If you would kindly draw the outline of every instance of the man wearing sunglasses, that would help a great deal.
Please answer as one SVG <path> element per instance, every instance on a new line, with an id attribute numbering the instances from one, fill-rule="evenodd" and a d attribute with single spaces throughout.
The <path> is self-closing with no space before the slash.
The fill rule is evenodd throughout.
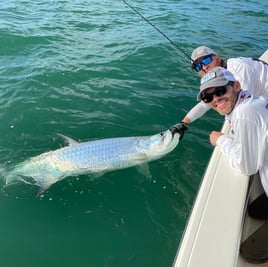
<path id="1" fill-rule="evenodd" d="M 250 58 L 241 57 L 237 58 L 231 58 L 224 61 L 215 51 L 208 47 L 204 46 L 201 46 L 193 50 L 191 57 L 192 61 L 192 69 L 196 71 L 200 77 L 204 76 L 207 72 L 213 68 L 218 67 L 223 67 L 229 70 L 240 83 L 243 90 L 251 90 L 251 94 L 258 95 L 268 97 L 268 65 L 261 61 Z M 204 101 L 201 101 L 190 110 L 182 120 L 180 123 L 178 123 L 171 128 L 172 131 L 177 131 L 181 133 L 181 137 L 183 137 L 184 131 L 188 129 L 188 124 L 194 121 L 202 116 L 209 110 L 208 106 L 204 104 Z"/>
<path id="2" fill-rule="evenodd" d="M 265 193 L 252 202 L 248 207 L 250 215 L 257 219 L 266 219 L 266 221 L 261 227 L 242 243 L 240 248 L 241 254 L 248 262 L 255 264 L 261 264 L 268 267 L 268 197 L 267 199 L 268 191 L 268 99 L 260 96 L 252 96 L 250 92 L 245 90 L 241 90 L 240 82 L 237 81 L 231 72 L 221 67 L 216 67 L 205 74 L 201 79 L 200 91 L 197 96 L 197 100 L 202 100 L 208 107 L 213 109 L 219 113 L 225 115 L 225 119 L 229 121 L 234 135 L 231 137 L 220 132 L 216 131 L 211 132 L 210 137 L 210 141 L 213 146 L 217 145 L 226 156 L 231 166 L 248 176 L 259 172 L 261 180 Z"/>

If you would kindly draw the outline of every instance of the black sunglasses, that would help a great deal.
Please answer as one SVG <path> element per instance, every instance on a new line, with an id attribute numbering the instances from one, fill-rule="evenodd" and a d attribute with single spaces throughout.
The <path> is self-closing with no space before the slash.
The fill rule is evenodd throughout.
<path id="1" fill-rule="evenodd" d="M 224 95 L 225 93 L 226 95 L 227 90 L 227 86 L 235 84 L 232 82 L 230 82 L 224 86 L 218 87 L 215 88 L 213 92 L 208 93 L 202 92 L 200 97 L 202 101 L 204 101 L 206 103 L 210 103 L 213 99 L 214 95 L 218 96 L 219 97 Z"/>

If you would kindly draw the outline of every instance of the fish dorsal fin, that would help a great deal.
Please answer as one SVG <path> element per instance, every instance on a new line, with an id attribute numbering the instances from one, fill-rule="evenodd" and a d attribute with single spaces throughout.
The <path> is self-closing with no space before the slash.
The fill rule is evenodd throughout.
<path id="1" fill-rule="evenodd" d="M 68 144 L 69 146 L 73 146 L 79 144 L 79 142 L 71 138 L 64 135 L 58 133 L 57 135 L 64 139 Z"/>

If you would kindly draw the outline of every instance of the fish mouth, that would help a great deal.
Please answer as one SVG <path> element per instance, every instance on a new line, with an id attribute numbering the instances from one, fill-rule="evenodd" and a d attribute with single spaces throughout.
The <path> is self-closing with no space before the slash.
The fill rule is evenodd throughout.
<path id="1" fill-rule="evenodd" d="M 174 132 L 169 129 L 165 132 L 164 133 L 165 139 L 164 137 L 164 142 L 165 150 L 166 148 L 169 152 L 171 151 L 176 147 L 179 142 L 180 134 L 178 132 Z M 167 151 L 164 153 L 168 153 Z"/>
<path id="2" fill-rule="evenodd" d="M 180 134 L 178 132 L 174 131 L 168 130 L 171 134 L 172 136 L 172 140 L 174 138 L 176 134 L 180 136 Z"/>
<path id="3" fill-rule="evenodd" d="M 169 128 L 168 130 L 162 133 L 163 135 L 163 140 L 166 145 L 167 145 L 173 142 L 174 139 L 179 139 L 180 135 L 178 132 L 171 131 Z"/>

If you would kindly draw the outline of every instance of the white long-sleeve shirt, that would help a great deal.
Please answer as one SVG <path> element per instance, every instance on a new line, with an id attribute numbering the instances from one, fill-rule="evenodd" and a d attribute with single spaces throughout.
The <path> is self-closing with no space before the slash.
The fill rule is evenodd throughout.
<path id="1" fill-rule="evenodd" d="M 241 91 L 239 95 L 238 101 L 232 112 L 228 115 L 226 115 L 226 119 L 230 121 L 234 136 L 230 137 L 227 135 L 223 135 L 217 139 L 217 144 L 222 152 L 226 155 L 231 166 L 241 172 L 247 175 L 252 175 L 259 171 L 262 184 L 267 196 L 268 196 L 268 98 L 250 96 L 249 91 Z"/>
<path id="2" fill-rule="evenodd" d="M 252 58 L 239 57 L 237 58 L 231 58 L 227 60 L 227 69 L 232 72 L 235 78 L 240 82 L 241 86 L 244 90 L 250 90 L 253 95 L 260 96 L 268 97 L 268 65 L 262 62 L 257 60 L 253 60 Z M 204 115 L 209 109 L 207 105 L 201 101 L 190 110 L 185 116 L 190 119 L 191 123 L 192 122 L 197 119 Z"/>

